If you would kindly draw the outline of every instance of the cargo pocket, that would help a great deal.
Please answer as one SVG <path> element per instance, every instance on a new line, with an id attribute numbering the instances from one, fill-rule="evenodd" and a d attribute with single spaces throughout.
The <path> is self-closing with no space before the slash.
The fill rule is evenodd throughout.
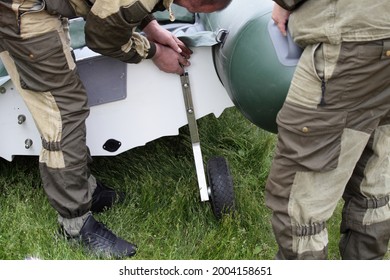
<path id="1" fill-rule="evenodd" d="M 14 61 L 15 65 L 20 77 L 20 83 L 22 88 L 39 92 L 49 91 L 63 86 L 70 83 L 74 79 L 72 71 L 69 67 L 68 62 L 64 53 L 61 40 L 57 32 L 53 31 L 43 35 L 19 41 L 4 40 L 5 47 Z"/>
<path id="2" fill-rule="evenodd" d="M 277 117 L 279 137 L 278 153 L 282 155 L 286 160 L 304 168 L 305 171 L 310 171 L 323 172 L 332 170 L 337 167 L 341 146 L 341 137 L 346 121 L 347 113 L 343 112 L 327 112 L 301 107 L 287 103 L 286 102 Z"/>

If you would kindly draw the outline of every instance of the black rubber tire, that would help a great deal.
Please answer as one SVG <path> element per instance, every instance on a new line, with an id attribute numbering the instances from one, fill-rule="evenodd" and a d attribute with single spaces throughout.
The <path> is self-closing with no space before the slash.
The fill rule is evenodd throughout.
<path id="1" fill-rule="evenodd" d="M 216 218 L 219 220 L 223 217 L 224 214 L 232 214 L 235 210 L 235 198 L 233 186 L 233 182 L 231 174 L 226 159 L 222 157 L 213 157 L 208 161 L 207 166 L 207 174 L 209 186 L 210 201 L 213 212 Z"/>

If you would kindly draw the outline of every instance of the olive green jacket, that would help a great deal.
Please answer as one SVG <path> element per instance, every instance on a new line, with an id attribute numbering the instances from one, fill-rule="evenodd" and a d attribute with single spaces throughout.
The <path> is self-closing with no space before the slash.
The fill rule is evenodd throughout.
<path id="1" fill-rule="evenodd" d="M 174 0 L 0 0 L 0 29 L 4 26 L 2 33 L 13 32 L 17 33 L 17 27 L 10 29 L 13 25 L 18 25 L 24 14 L 45 11 L 50 14 L 69 18 L 80 17 L 84 17 L 86 21 L 85 28 L 85 33 L 87 46 L 98 53 L 115 58 L 128 63 L 137 63 L 146 58 L 151 58 L 155 53 L 156 48 L 153 42 L 149 42 L 147 38 L 139 33 L 150 21 L 154 19 L 153 12 L 168 9 L 171 13 L 171 6 Z M 174 19 L 173 14 L 171 14 L 172 21 Z"/>
<path id="2" fill-rule="evenodd" d="M 385 0 L 304 0 L 273 0 L 283 7 L 292 11 L 289 19 L 288 26 L 290 32 L 295 41 L 301 46 L 321 42 L 333 44 L 339 44 L 342 42 L 348 42 L 371 41 L 390 38 L 390 1 Z"/>

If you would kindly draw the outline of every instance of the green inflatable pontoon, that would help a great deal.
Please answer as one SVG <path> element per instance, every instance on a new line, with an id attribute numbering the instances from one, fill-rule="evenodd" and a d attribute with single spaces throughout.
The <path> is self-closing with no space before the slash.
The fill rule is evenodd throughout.
<path id="1" fill-rule="evenodd" d="M 294 70 L 301 53 L 300 49 L 293 43 L 290 37 L 283 37 L 271 19 L 273 1 L 233 0 L 232 4 L 226 9 L 220 12 L 209 14 L 202 14 L 201 19 L 206 29 L 213 30 L 219 32 L 218 37 L 221 43 L 214 47 L 214 63 L 218 74 L 232 101 L 245 117 L 258 126 L 268 131 L 276 133 L 277 129 L 275 121 L 277 113 L 281 107 L 285 99 Z"/>

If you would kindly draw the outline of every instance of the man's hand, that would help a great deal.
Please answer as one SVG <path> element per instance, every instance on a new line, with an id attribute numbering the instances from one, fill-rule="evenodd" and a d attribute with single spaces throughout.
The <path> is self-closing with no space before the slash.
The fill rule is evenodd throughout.
<path id="1" fill-rule="evenodd" d="M 169 73 L 175 73 L 180 75 L 184 73 L 183 66 L 188 66 L 191 64 L 186 57 L 172 49 L 171 47 L 162 45 L 156 42 L 156 52 L 152 59 L 155 65 L 162 71 Z"/>
<path id="2" fill-rule="evenodd" d="M 274 3 L 274 7 L 272 13 L 272 18 L 277 26 L 278 26 L 278 28 L 284 36 L 287 36 L 287 22 L 290 15 L 290 12 L 287 10 L 283 8 L 276 3 Z"/>
<path id="3" fill-rule="evenodd" d="M 186 47 L 184 43 L 177 38 L 177 37 L 167 30 L 161 27 L 156 20 L 152 20 L 143 30 L 145 33 L 148 40 L 168 47 L 180 54 L 188 60 L 193 52 L 187 47 Z"/>

